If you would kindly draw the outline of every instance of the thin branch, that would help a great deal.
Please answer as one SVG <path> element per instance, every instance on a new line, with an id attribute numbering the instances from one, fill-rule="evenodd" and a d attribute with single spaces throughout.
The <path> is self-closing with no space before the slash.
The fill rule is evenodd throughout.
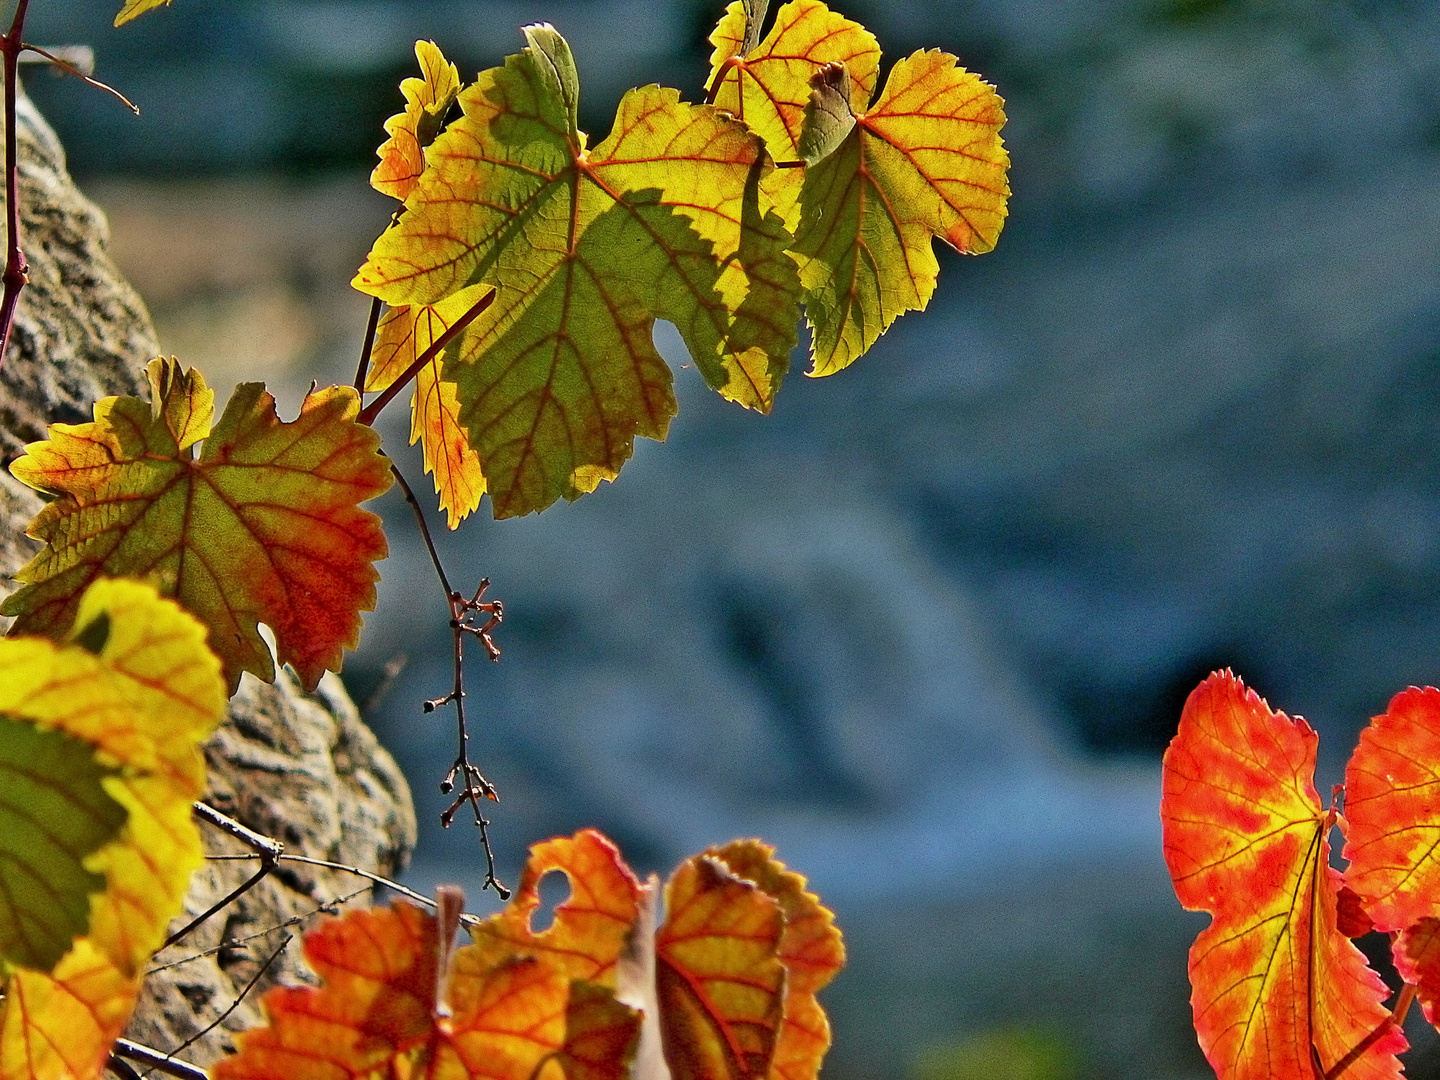
<path id="1" fill-rule="evenodd" d="M 166 939 L 161 948 L 173 945 L 256 885 L 275 869 L 284 850 L 284 844 L 254 831 L 202 802 L 195 802 L 191 809 L 196 817 L 238 839 L 254 850 L 262 863 L 255 874 Z"/>
<path id="2" fill-rule="evenodd" d="M 454 593 L 438 554 L 421 505 L 399 468 L 392 461 L 391 470 L 411 508 L 435 570 L 448 600 Z"/>
<path id="3" fill-rule="evenodd" d="M 18 57 L 23 48 L 22 35 L 29 0 L 18 0 L 9 33 L 0 38 L 0 49 L 3 53 L 4 105 L 7 232 L 7 257 L 3 275 L 4 289 L 0 301 L 0 366 L 6 354 L 20 294 L 28 281 L 28 264 L 20 245 L 20 221 L 16 124 L 17 78 Z"/>
<path id="4" fill-rule="evenodd" d="M 142 1080 L 140 1075 L 127 1061 L 113 1053 L 108 1058 L 106 1067 L 121 1080 Z"/>
<path id="5" fill-rule="evenodd" d="M 382 301 L 376 296 L 372 303 L 353 386 L 359 395 L 363 393 L 382 308 Z"/>
<path id="6" fill-rule="evenodd" d="M 172 1051 L 172 1055 L 181 1053 L 224 1022 L 240 1004 L 293 940 L 293 935 L 286 934 L 283 941 L 269 956 L 246 984 L 234 1001 L 208 1025 L 191 1036 Z"/>
<path id="7" fill-rule="evenodd" d="M 78 66 L 43 48 L 29 44 L 22 44 L 22 50 L 39 55 L 54 66 L 96 88 L 109 93 L 130 109 L 136 116 L 140 115 L 140 109 L 123 94 L 115 88 L 93 78 Z M 93 65 L 93 53 L 90 59 Z"/>
<path id="8" fill-rule="evenodd" d="M 209 1080 L 205 1071 L 187 1062 L 181 1061 L 153 1049 L 120 1037 L 112 1046 L 112 1054 L 135 1061 L 139 1061 L 147 1066 L 175 1077 L 179 1080 Z"/>
<path id="9" fill-rule="evenodd" d="M 431 362 L 477 317 L 494 302 L 495 294 L 493 289 L 479 299 L 464 315 L 448 328 L 377 398 L 361 410 L 358 419 L 361 424 L 372 425 L 382 409 L 411 382 L 421 369 Z"/>

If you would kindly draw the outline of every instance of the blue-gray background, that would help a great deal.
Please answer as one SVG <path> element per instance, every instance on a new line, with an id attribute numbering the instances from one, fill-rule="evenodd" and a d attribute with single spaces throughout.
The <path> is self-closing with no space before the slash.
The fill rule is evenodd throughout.
<path id="1" fill-rule="evenodd" d="M 1158 762 L 1186 694 L 1210 669 L 1230 664 L 1278 707 L 1307 715 L 1323 733 L 1321 791 L 1337 780 L 1357 728 L 1405 684 L 1440 682 L 1440 89 L 1440 4 L 1237 0 L 856 0 L 836 5 L 875 30 L 889 58 L 938 45 L 996 82 L 1007 99 L 1015 197 L 998 250 L 980 260 L 946 255 L 931 310 L 903 318 L 857 367 L 825 381 L 793 375 L 768 420 L 720 403 L 690 369 L 676 371 L 682 409 L 667 445 L 642 444 L 617 484 L 537 518 L 471 522 L 441 544 L 456 578 L 492 577 L 508 608 L 501 665 L 472 664 L 473 749 L 505 796 L 492 816 L 507 875 L 533 840 L 590 823 L 606 829 L 645 870 L 739 833 L 767 836 L 836 908 L 850 939 L 852 966 L 825 997 L 837 1029 L 829 1076 L 1207 1076 L 1190 1032 L 1183 952 L 1202 919 L 1178 911 L 1159 855 Z M 363 182 L 416 37 L 436 39 L 466 74 L 519 47 L 518 25 L 547 18 L 571 39 L 582 72 L 584 126 L 600 137 L 624 87 L 656 80 L 698 95 L 717 5 L 699 0 L 184 0 L 117 32 L 108 26 L 119 0 L 34 0 L 30 40 L 95 46 L 99 74 L 142 104 L 138 121 L 96 92 L 33 72 L 27 82 L 69 147 L 75 172 L 112 212 L 118 252 L 153 304 L 168 347 L 222 377 L 270 379 L 295 397 L 310 377 L 348 380 L 366 309 L 343 285 L 390 210 Z M 418 711 L 448 683 L 444 610 L 401 501 L 386 497 L 393 551 L 364 645 L 346 671 L 372 722 L 409 772 L 424 821 L 413 881 L 480 881 L 473 833 L 435 828 L 436 782 L 454 750 L 448 717 Z M 1433 1034 L 1416 1029 L 1415 1076 L 1440 1057 Z M 663 325 L 656 338 L 680 368 L 684 349 Z M 406 426 L 398 408 L 383 429 L 398 447 Z M 409 662 L 387 689 L 381 671 L 402 654 Z"/>

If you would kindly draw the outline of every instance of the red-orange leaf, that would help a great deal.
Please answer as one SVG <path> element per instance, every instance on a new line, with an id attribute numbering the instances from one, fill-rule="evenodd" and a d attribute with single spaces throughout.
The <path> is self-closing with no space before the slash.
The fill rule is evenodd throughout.
<path id="1" fill-rule="evenodd" d="M 640 885 L 612 843 L 595 829 L 583 829 L 572 838 L 555 838 L 533 846 L 513 899 L 504 910 L 472 929 L 472 937 L 486 956 L 497 956 L 512 952 L 540 955 L 569 976 L 614 988 L 616 961 L 639 914 Z M 540 902 L 539 887 L 542 877 L 553 871 L 563 872 L 570 884 L 571 896 L 555 908 L 553 925 L 539 934 L 531 930 L 531 919 Z"/>
<path id="2" fill-rule="evenodd" d="M 784 1012 L 786 970 L 777 955 L 785 921 L 779 904 L 755 885 L 735 877 L 716 859 L 700 855 L 682 864 L 665 888 L 666 919 L 655 936 L 655 977 L 663 1049 L 674 1080 L 759 1080 L 769 1075 Z"/>
<path id="3" fill-rule="evenodd" d="M 1359 894 L 1378 929 L 1400 931 L 1426 917 L 1440 917 L 1440 856 L 1434 840 L 1440 825 L 1440 690 L 1412 688 L 1394 696 L 1387 710 L 1366 728 L 1347 768 L 1345 808 L 1348 830 L 1344 855 L 1350 862 L 1345 881 Z"/>
<path id="4" fill-rule="evenodd" d="M 808 1080 L 818 1075 L 823 1057 L 830 1044 L 829 1023 L 815 996 L 845 965 L 845 947 L 832 915 L 805 886 L 805 879 L 774 858 L 774 848 L 757 840 L 741 840 L 706 852 L 723 862 L 735 875 L 755 883 L 781 905 L 785 920 L 777 955 L 787 970 L 784 1020 L 769 1075 L 777 1080 Z"/>
<path id="5" fill-rule="evenodd" d="M 359 400 L 351 387 L 333 387 L 309 393 L 295 422 L 280 422 L 271 396 L 260 383 L 240 384 L 212 431 L 214 396 L 196 370 L 184 372 L 173 358 L 148 365 L 154 404 L 131 397 L 110 397 L 96 404 L 93 424 L 52 424 L 48 441 L 30 444 L 11 468 L 17 479 L 58 496 L 39 512 L 27 534 L 48 544 L 15 576 L 26 585 L 6 600 L 0 612 L 17 617 L 10 633 L 58 636 L 69 630 L 83 589 L 99 576 L 146 578 L 205 623 L 232 694 L 243 671 L 273 680 L 273 659 L 256 626 L 263 621 L 274 631 L 280 661 L 292 664 L 306 687 L 313 689 L 326 669 L 340 670 L 343 649 L 358 643 L 361 611 L 373 609 L 378 575 L 373 563 L 388 551 L 378 517 L 356 505 L 385 492 L 393 481 L 373 430 L 356 422 Z"/>
<path id="6" fill-rule="evenodd" d="M 1397 971 L 1405 982 L 1414 985 L 1426 1019 L 1433 1025 L 1440 1027 L 1440 918 L 1425 918 L 1400 933 L 1393 944 L 1392 955 Z"/>
<path id="7" fill-rule="evenodd" d="M 472 945 L 455 951 L 448 986 L 449 1015 L 436 1015 L 436 920 L 405 903 L 390 908 L 356 912 L 325 924 L 305 938 L 305 956 L 325 985 L 320 988 L 276 988 L 263 999 L 269 1026 L 239 1035 L 239 1054 L 221 1062 L 211 1071 L 215 1080 L 329 1080 L 339 1077 L 424 1077 L 428 1080 L 534 1080 L 553 1061 L 564 1076 L 596 1080 L 623 1080 L 639 1025 L 638 1015 L 615 1002 L 610 990 L 570 979 L 539 958 L 513 955 L 494 960 Z"/>
<path id="8" fill-rule="evenodd" d="M 1377 1080 L 1399 1076 L 1397 1054 L 1407 1043 L 1382 1004 L 1386 989 L 1355 946 L 1336 929 L 1339 875 L 1330 869 L 1328 836 L 1335 817 L 1323 809 L 1313 783 L 1317 737 L 1306 723 L 1274 712 L 1229 672 L 1213 675 L 1191 694 L 1164 762 L 1161 811 L 1166 859 L 1182 905 L 1211 913 L 1214 921 L 1198 936 L 1189 956 L 1195 1024 L 1201 1047 L 1222 1080 L 1309 1080 L 1334 1067 L 1375 1032 L 1381 1033 L 1344 1071 L 1348 1080 Z"/>

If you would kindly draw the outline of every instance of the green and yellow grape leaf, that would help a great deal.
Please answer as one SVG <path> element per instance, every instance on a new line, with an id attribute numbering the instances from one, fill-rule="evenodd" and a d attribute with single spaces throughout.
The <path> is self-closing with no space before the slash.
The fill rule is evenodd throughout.
<path id="1" fill-rule="evenodd" d="M 1382 1003 L 1388 992 L 1361 952 L 1337 928 L 1338 873 L 1330 867 L 1328 834 L 1338 818 L 1322 807 L 1313 782 L 1317 737 L 1307 723 L 1275 712 L 1228 671 L 1212 675 L 1191 694 L 1164 760 L 1161 811 L 1165 857 L 1182 906 L 1211 913 L 1214 921 L 1199 934 L 1189 954 L 1195 1028 L 1202 1049 L 1221 1080 L 1315 1080 L 1364 1045 L 1344 1071 L 1348 1080 L 1390 1080 L 1401 1075 L 1396 1055 L 1408 1045 Z"/>
<path id="2" fill-rule="evenodd" d="M 1378 929 L 1388 932 L 1402 931 L 1425 918 L 1440 917 L 1440 856 L 1434 844 L 1440 818 L 1440 689 L 1414 687 L 1394 696 L 1386 711 L 1364 730 L 1346 771 L 1345 810 L 1348 829 L 1344 855 L 1350 862 L 1345 874 L 1347 884 L 1359 895 Z"/>
<path id="3" fill-rule="evenodd" d="M 126 23 L 146 12 L 169 4 L 172 0 L 126 0 L 121 10 L 115 19 L 113 25 L 117 27 Z"/>
<path id="4" fill-rule="evenodd" d="M 845 952 L 842 937 L 832 915 L 806 887 L 805 879 L 774 858 L 774 849 L 756 840 L 739 840 L 705 853 L 723 862 L 732 873 L 755 884 L 781 905 L 785 920 L 777 955 L 787 972 L 783 1020 L 769 1075 L 776 1080 L 814 1080 L 831 1040 L 829 1022 L 815 995 L 845 966 Z"/>
<path id="5" fill-rule="evenodd" d="M 55 951 L 52 939 L 5 946 L 5 1000 L 0 1005 L 0 1078 L 97 1077 L 135 1002 L 146 962 L 161 942 L 169 919 L 179 911 L 192 871 L 201 864 L 201 848 L 190 806 L 203 790 L 205 774 L 200 748 L 223 715 L 226 697 L 218 659 L 206 648 L 204 627 L 172 601 L 160 598 L 152 587 L 135 581 L 95 581 L 79 600 L 74 632 L 66 642 L 22 636 L 0 641 L 0 714 L 16 725 L 30 725 L 53 744 L 61 737 L 79 754 L 54 781 L 88 773 L 123 814 L 117 829 L 108 811 L 97 848 L 78 854 L 82 869 L 104 883 L 98 891 L 81 882 L 89 903 L 82 923 L 66 922 L 73 932 L 55 965 L 44 964 Z M 37 844 L 29 874 L 58 874 L 53 853 Z M 14 820 L 0 817 L 0 849 L 17 851 Z M 74 828 L 60 817 L 75 811 L 45 808 L 52 837 Z M 7 886 L 23 876 L 6 868 Z"/>
<path id="6" fill-rule="evenodd" d="M 468 434 L 459 420 L 459 405 L 454 384 L 444 378 L 444 360 L 438 356 L 416 373 L 412 407 L 410 443 L 421 441 L 425 471 L 432 473 L 441 508 L 446 511 L 448 524 L 452 530 L 478 507 L 485 490 L 485 477 L 478 456 L 470 446 Z M 432 306 L 388 308 L 378 325 L 365 390 L 382 391 L 405 373 L 424 352 L 490 288 L 484 285 L 470 286 Z"/>
<path id="7" fill-rule="evenodd" d="M 717 859 L 699 855 L 681 864 L 664 888 L 666 918 L 655 934 L 655 978 L 662 1046 L 674 1080 L 758 1080 L 769 1076 L 784 1015 L 786 968 L 778 956 L 785 918 L 780 904 L 753 883 L 735 876 Z"/>
<path id="8" fill-rule="evenodd" d="M 617 475 L 638 436 L 663 439 L 676 408 L 670 372 L 651 341 L 656 318 L 674 322 L 704 378 L 726 398 L 768 411 L 794 345 L 799 283 L 783 224 L 762 199 L 760 184 L 769 163 L 758 140 L 742 124 L 707 106 L 683 104 L 676 92 L 652 86 L 626 93 L 610 137 L 592 149 L 574 125 L 574 65 L 563 39 L 548 27 L 529 27 L 529 48 L 482 75 L 458 96 L 463 111 L 427 150 L 427 169 L 406 202 L 406 211 L 379 239 L 353 284 L 393 306 L 435 304 L 470 284 L 485 283 L 498 289 L 495 303 L 445 356 L 445 378 L 454 382 L 470 445 L 479 456 L 497 517 L 539 511 L 559 498 L 574 499 Z"/>
<path id="9" fill-rule="evenodd" d="M 939 237 L 960 253 L 984 253 L 994 248 L 1006 215 L 1008 155 L 998 134 L 1005 120 L 1002 101 L 991 86 L 959 65 L 954 55 L 934 50 L 917 52 L 893 66 L 881 96 L 868 110 L 855 109 L 833 72 L 817 71 L 807 113 L 809 132 L 800 135 L 809 150 L 828 149 L 828 155 L 807 165 L 800 197 L 800 216 L 793 248 L 806 292 L 806 317 L 813 331 L 811 375 L 828 375 L 851 364 L 906 310 L 923 310 L 934 290 L 938 269 L 931 238 Z M 836 125 L 849 129 L 835 145 Z"/>
<path id="10" fill-rule="evenodd" d="M 710 38 L 714 48 L 708 85 L 711 102 L 742 120 L 762 138 L 775 161 L 792 162 L 800 157 L 799 145 L 814 74 L 829 63 L 844 64 L 851 80 L 850 106 L 858 113 L 871 100 L 877 82 L 881 53 L 878 42 L 866 28 L 832 11 L 819 0 L 792 0 L 777 11 L 774 26 L 762 42 L 756 43 L 764 14 L 763 7 L 752 13 L 741 0 L 733 0 Z"/>
<path id="11" fill-rule="evenodd" d="M 458 70 L 445 59 L 438 46 L 429 41 L 416 41 L 415 52 L 423 76 L 406 78 L 399 86 L 406 102 L 405 110 L 387 120 L 384 126 L 389 138 L 378 149 L 379 163 L 372 172 L 371 183 L 376 190 L 403 201 L 414 187 L 425 167 L 425 150 L 439 133 L 461 87 Z"/>
<path id="12" fill-rule="evenodd" d="M 10 469 L 19 480 L 57 497 L 36 516 L 27 534 L 48 544 L 15 576 L 26 585 L 6 600 L 0 612 L 17 617 L 10 634 L 60 635 L 71 626 L 82 590 L 101 575 L 148 578 L 205 624 L 232 694 L 245 670 L 267 681 L 274 678 L 274 661 L 256 626 L 263 621 L 274 631 L 280 662 L 292 664 L 306 688 L 313 689 L 326 669 L 340 670 L 343 649 L 357 644 L 361 611 L 374 609 L 376 572 L 373 563 L 388 552 L 378 518 L 357 505 L 386 491 L 393 480 L 373 429 L 356 422 L 359 396 L 349 387 L 332 387 L 309 393 L 296 420 L 282 423 L 262 383 L 241 384 L 212 429 L 214 396 L 198 372 L 182 370 L 173 358 L 148 365 L 153 405 L 132 397 L 109 397 L 96 404 L 94 423 L 51 425 L 50 440 L 31 444 Z"/>
<path id="13" fill-rule="evenodd" d="M 238 1054 L 220 1061 L 210 1073 L 215 1080 L 326 1080 L 338 1076 L 409 1076 L 440 1080 L 528 1080 L 563 1076 L 589 1080 L 623 1080 L 639 1026 L 639 1015 L 615 1001 L 612 991 L 567 977 L 541 959 L 517 954 L 491 958 L 472 945 L 454 951 L 444 1010 L 437 999 L 437 947 L 435 918 L 402 901 L 389 908 L 352 912 L 305 935 L 304 955 L 324 986 L 272 989 L 262 1001 L 269 1025 L 237 1036 Z"/>

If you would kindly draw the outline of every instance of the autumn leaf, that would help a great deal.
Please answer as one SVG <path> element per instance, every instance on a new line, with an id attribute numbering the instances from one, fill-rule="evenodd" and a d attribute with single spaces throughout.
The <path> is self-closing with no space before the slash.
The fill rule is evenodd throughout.
<path id="1" fill-rule="evenodd" d="M 401 901 L 389 908 L 357 911 L 326 923 L 305 936 L 304 955 L 324 986 L 272 989 L 262 1000 L 269 1025 L 237 1036 L 238 1053 L 213 1067 L 213 1080 L 318 1080 L 341 1076 L 424 1076 L 432 1080 L 530 1080 L 541 1075 L 548 1060 L 558 1063 L 561 1075 L 592 1080 L 623 1080 L 640 1020 L 603 988 L 571 979 L 538 958 L 520 955 L 490 958 L 474 945 L 456 949 L 448 982 L 448 1016 L 436 1008 L 436 919 Z"/>
<path id="2" fill-rule="evenodd" d="M 854 107 L 857 81 L 852 71 L 844 79 L 833 69 L 816 72 L 799 142 L 810 153 L 800 197 L 800 218 L 792 251 L 799 261 L 807 319 L 813 331 L 811 375 L 828 375 L 853 363 L 906 310 L 923 310 L 934 290 L 938 269 L 931 242 L 936 236 L 961 253 L 981 254 L 994 248 L 1006 215 L 1008 157 L 998 133 L 1005 120 L 1002 102 L 995 90 L 945 52 L 919 51 L 895 64 L 878 99 L 867 110 Z"/>
<path id="3" fill-rule="evenodd" d="M 438 134 L 461 86 L 456 66 L 446 61 L 438 46 L 429 41 L 416 41 L 415 52 L 423 77 L 406 79 L 399 85 L 406 102 L 405 110 L 387 120 L 384 125 L 389 138 L 377 150 L 380 162 L 371 173 L 371 184 L 378 191 L 403 201 L 414 187 L 425 167 L 425 150 Z"/>
<path id="4" fill-rule="evenodd" d="M 353 284 L 395 307 L 435 304 L 472 283 L 494 285 L 498 299 L 445 357 L 445 379 L 453 379 L 469 442 L 480 460 L 497 517 L 538 511 L 561 497 L 573 499 L 617 475 L 637 436 L 662 439 L 676 410 L 670 371 L 653 346 L 652 333 L 656 318 L 674 323 L 705 379 L 725 397 L 768 411 L 794 345 L 798 281 L 783 223 L 762 202 L 759 185 L 768 166 L 761 144 L 742 124 L 707 106 L 683 104 L 676 92 L 650 86 L 624 96 L 610 137 L 593 149 L 575 124 L 579 84 L 567 44 L 551 28 L 527 27 L 529 47 L 458 94 L 463 115 L 450 123 L 427 151 L 427 167 L 398 221 L 380 237 Z"/>
<path id="5" fill-rule="evenodd" d="M 432 475 L 451 530 L 478 507 L 486 488 L 482 466 L 459 419 L 459 405 L 454 384 L 445 378 L 443 359 L 437 357 L 417 372 L 412 400 L 411 444 L 421 440 L 425 470 Z M 489 287 L 481 284 L 469 287 L 433 306 L 389 308 L 378 324 L 366 391 L 383 391 L 406 372 L 444 331 L 467 312 Z"/>
<path id="6" fill-rule="evenodd" d="M 199 749 L 224 713 L 225 699 L 219 661 L 205 646 L 205 630 L 196 620 L 147 585 L 126 581 L 97 581 L 79 600 L 74 634 L 64 643 L 24 636 L 0 641 L 0 712 L 11 752 L 0 769 L 10 809 L 0 815 L 0 849 L 5 855 L 6 895 L 19 903 L 0 914 L 5 997 L 0 1006 L 0 1078 L 97 1077 L 136 1000 L 146 962 L 162 940 L 169 919 L 179 911 L 192 872 L 202 860 L 190 806 L 203 790 L 205 771 Z M 17 760 L 16 749 L 34 747 L 36 756 Z M 31 843 L 37 824 L 46 833 L 44 841 Z M 55 910 L 36 914 L 34 903 L 49 903 Z M 50 792 L 25 799 L 37 786 Z"/>
<path id="7" fill-rule="evenodd" d="M 126 23 L 146 12 L 169 4 L 172 0 L 126 0 L 121 10 L 115 19 L 113 25 L 117 27 Z"/>
<path id="8" fill-rule="evenodd" d="M 6 600 L 0 612 L 17 617 L 10 633 L 57 635 L 70 628 L 84 587 L 102 575 L 148 578 L 205 624 L 232 694 L 243 671 L 273 680 L 275 663 L 256 626 L 263 621 L 274 631 L 279 660 L 293 665 L 305 686 L 312 690 L 325 670 L 340 670 L 343 649 L 357 645 L 361 612 L 375 606 L 376 561 L 387 551 L 379 519 L 356 505 L 387 490 L 392 480 L 373 430 L 356 422 L 358 396 L 347 386 L 310 392 L 296 421 L 280 422 L 271 396 L 260 383 L 240 384 L 213 430 L 213 395 L 197 371 L 183 371 L 173 358 L 148 365 L 153 405 L 132 397 L 109 397 L 96 404 L 93 424 L 52 424 L 48 441 L 30 444 L 10 469 L 23 483 L 58 496 L 41 510 L 26 532 L 48 544 L 15 577 L 26 585 Z"/>
<path id="9" fill-rule="evenodd" d="M 1440 1026 L 1440 918 L 1425 918 L 1398 934 L 1392 946 L 1392 957 L 1397 971 L 1404 981 L 1416 987 L 1417 997 L 1427 1020 L 1433 1025 Z"/>
<path id="10" fill-rule="evenodd" d="M 740 840 L 705 853 L 721 861 L 734 875 L 752 882 L 780 904 L 785 918 L 777 955 L 787 972 L 783 1023 L 769 1075 L 777 1080 L 809 1080 L 818 1075 L 820 1064 L 830 1044 L 830 1024 L 815 995 L 840 971 L 846 961 L 843 940 L 831 914 L 806 887 L 805 879 L 774 858 L 774 848 L 755 840 Z"/>
<path id="11" fill-rule="evenodd" d="M 1403 930 L 1425 918 L 1440 917 L 1440 861 L 1435 848 L 1435 835 L 1440 822 L 1440 689 L 1412 687 L 1392 698 L 1387 710 L 1364 730 L 1346 771 L 1345 811 L 1349 829 L 1343 854 L 1350 864 L 1345 875 L 1346 882 L 1360 897 L 1378 929 L 1389 932 Z"/>
<path id="12" fill-rule="evenodd" d="M 1328 835 L 1336 817 L 1322 808 L 1313 780 L 1317 738 L 1306 722 L 1276 713 L 1229 672 L 1214 674 L 1191 694 L 1164 760 L 1161 814 L 1166 859 L 1181 905 L 1214 916 L 1189 952 L 1192 1001 L 1199 1043 L 1221 1080 L 1306 1078 L 1334 1067 L 1375 1032 L 1381 1033 L 1344 1071 L 1351 1080 L 1399 1076 L 1395 1055 L 1408 1045 L 1382 1004 L 1387 991 L 1358 950 L 1337 928 L 1338 874 L 1330 868 Z"/>

